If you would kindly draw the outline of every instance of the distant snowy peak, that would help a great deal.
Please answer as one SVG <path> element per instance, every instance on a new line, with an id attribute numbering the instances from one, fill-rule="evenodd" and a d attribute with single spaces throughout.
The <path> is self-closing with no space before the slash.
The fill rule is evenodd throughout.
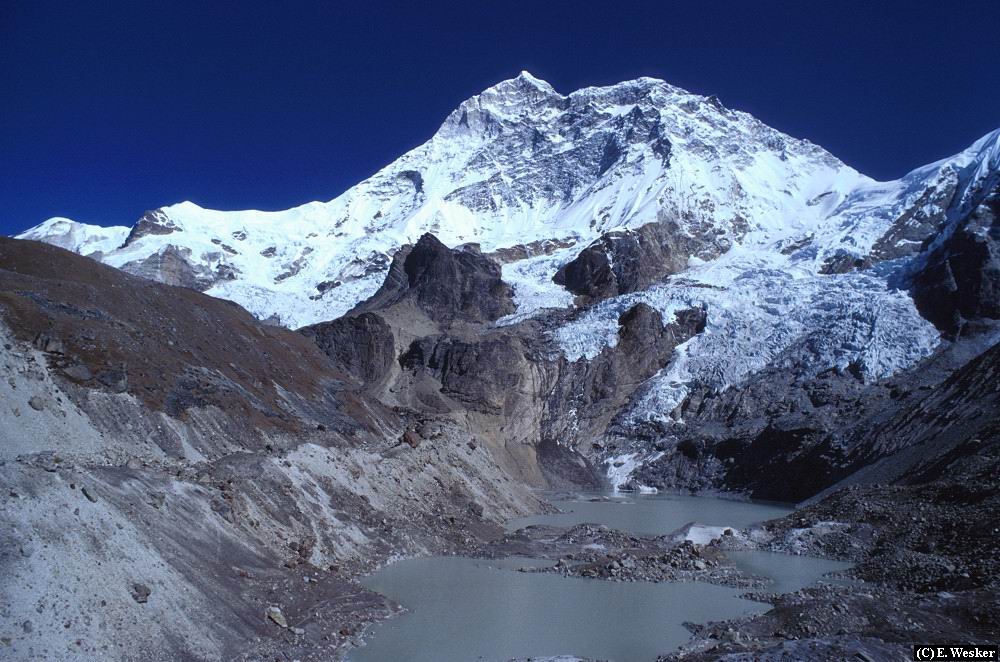
<path id="1" fill-rule="evenodd" d="M 959 154 L 913 170 L 898 180 L 861 185 L 847 196 L 820 227 L 820 232 L 833 249 L 826 252 L 824 267 L 825 272 L 842 271 L 850 266 L 864 267 L 883 260 L 914 256 L 926 249 L 927 241 L 935 243 L 946 239 L 952 225 L 981 203 L 984 196 L 995 187 L 1000 176 L 1000 133 L 1000 128 L 981 138 Z"/>
<path id="2" fill-rule="evenodd" d="M 956 187 L 975 178 L 967 172 L 987 145 L 970 148 L 969 155 L 923 168 L 896 182 L 880 183 L 863 176 L 811 142 L 786 136 L 743 112 L 727 109 L 717 98 L 695 95 L 656 79 L 645 78 L 563 94 L 525 71 L 462 102 L 429 140 L 329 202 L 314 202 L 281 212 L 207 210 L 187 201 L 146 213 L 133 228 L 95 228 L 56 218 L 21 235 L 61 245 L 146 277 L 194 287 L 237 302 L 261 318 L 275 318 L 292 328 L 337 317 L 377 290 L 395 251 L 429 231 L 449 246 L 472 242 L 508 261 L 533 258 L 505 266 L 505 275 L 516 288 L 522 315 L 536 306 L 566 304 L 572 297 L 549 281 L 557 268 L 606 233 L 665 221 L 696 241 L 695 259 L 711 260 L 737 246 L 754 251 L 797 250 L 798 268 L 839 272 L 861 266 L 874 255 L 883 260 L 913 251 L 930 228 L 940 224 Z"/>
<path id="3" fill-rule="evenodd" d="M 87 256 L 97 257 L 101 254 L 112 251 L 121 246 L 130 231 L 129 227 L 119 226 L 105 227 L 80 223 L 64 217 L 54 217 L 22 233 L 18 238 L 45 242 Z"/>
<path id="4" fill-rule="evenodd" d="M 526 71 L 522 71 L 516 78 L 503 81 L 464 101 L 447 119 L 442 126 L 441 131 L 446 134 L 451 131 L 459 132 L 463 129 L 474 132 L 483 126 L 476 126 L 477 113 L 491 113 L 501 116 L 517 116 L 541 108 L 558 109 L 564 98 L 548 83 L 536 78 Z"/>
<path id="5" fill-rule="evenodd" d="M 958 180 L 957 193 L 948 212 L 954 218 L 963 216 L 979 205 L 983 197 L 1000 183 L 1000 128 L 983 137 L 962 153 L 944 162 L 944 166 L 955 170 Z"/>

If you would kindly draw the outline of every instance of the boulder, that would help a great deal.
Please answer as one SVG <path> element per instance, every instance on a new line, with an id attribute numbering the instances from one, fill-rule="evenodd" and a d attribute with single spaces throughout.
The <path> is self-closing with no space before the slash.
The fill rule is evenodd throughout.
<path id="1" fill-rule="evenodd" d="M 281 609 L 275 606 L 270 606 L 265 610 L 266 617 L 281 628 L 288 628 L 288 623 Z"/>
<path id="2" fill-rule="evenodd" d="M 406 430 L 400 438 L 400 443 L 409 445 L 412 448 L 417 448 L 420 444 L 422 440 L 419 434 L 418 434 L 413 430 Z"/>
<path id="3" fill-rule="evenodd" d="M 131 595 L 135 602 L 141 604 L 145 604 L 148 600 L 152 590 L 144 584 L 140 583 L 134 583 L 131 588 Z"/>
<path id="4" fill-rule="evenodd" d="M 126 372 L 122 369 L 107 369 L 96 373 L 97 380 L 111 391 L 115 393 L 122 393 L 128 390 L 128 380 Z"/>
<path id="5" fill-rule="evenodd" d="M 35 347 L 41 351 L 56 354 L 63 354 L 65 349 L 63 342 L 58 338 L 46 333 L 41 333 L 36 336 L 34 343 Z"/>
<path id="6" fill-rule="evenodd" d="M 89 381 L 93 376 L 89 368 L 83 364 L 77 364 L 64 368 L 63 373 L 72 380 L 79 382 Z"/>

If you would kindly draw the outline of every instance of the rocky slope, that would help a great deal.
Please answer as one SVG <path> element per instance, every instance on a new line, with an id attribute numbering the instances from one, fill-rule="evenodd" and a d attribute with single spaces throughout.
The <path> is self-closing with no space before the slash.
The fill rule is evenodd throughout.
<path id="1" fill-rule="evenodd" d="M 924 470 L 908 475 L 895 485 L 858 485 L 834 492 L 817 503 L 738 535 L 721 538 L 715 546 L 724 550 L 750 547 L 848 560 L 855 565 L 848 573 L 855 585 L 820 585 L 784 595 L 757 594 L 774 607 L 759 617 L 692 627 L 694 639 L 680 651 L 661 660 L 780 660 L 784 659 L 837 660 L 910 660 L 914 642 L 945 640 L 993 645 L 1000 631 L 996 588 L 1000 582 L 996 536 L 1000 526 L 1000 487 L 996 479 L 1000 457 L 1000 429 L 995 418 L 968 442 L 972 446 L 952 452 Z M 995 355 L 979 367 L 995 371 Z"/>
<path id="2" fill-rule="evenodd" d="M 0 518 L 5 534 L 0 541 L 0 605 L 5 659 L 113 660 L 331 658 L 357 637 L 363 623 L 386 616 L 394 607 L 353 582 L 352 577 L 398 555 L 448 552 L 497 535 L 504 520 L 543 507 L 509 467 L 455 423 L 388 407 L 364 391 L 363 376 L 344 371 L 304 335 L 264 325 L 233 303 L 139 278 L 42 243 L 0 239 L 0 483 Z M 396 443 L 408 427 L 432 431 L 412 445 Z"/>

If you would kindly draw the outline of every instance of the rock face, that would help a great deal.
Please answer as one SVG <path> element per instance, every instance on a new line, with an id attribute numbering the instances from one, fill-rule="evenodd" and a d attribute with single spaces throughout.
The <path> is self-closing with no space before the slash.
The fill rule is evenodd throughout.
<path id="1" fill-rule="evenodd" d="M 524 403 L 524 395 L 521 391 L 529 369 L 528 348 L 526 342 L 517 336 L 508 334 L 493 334 L 481 340 L 467 342 L 444 336 L 430 336 L 414 341 L 406 352 L 400 356 L 400 367 L 409 370 L 420 370 L 440 383 L 440 392 L 466 405 L 473 410 L 505 416 L 517 416 L 517 411 Z"/>
<path id="2" fill-rule="evenodd" d="M 558 270 L 553 278 L 554 282 L 589 300 L 597 300 L 644 289 L 657 280 L 685 269 L 691 256 L 697 254 L 704 256 L 720 252 L 718 247 L 685 234 L 675 222 L 659 222 L 644 225 L 634 230 L 623 230 L 607 233 Z"/>
<path id="3" fill-rule="evenodd" d="M 375 384 L 385 376 L 395 362 L 395 344 L 392 330 L 381 317 L 373 313 L 363 313 L 355 316 L 347 316 L 333 321 L 302 328 L 300 332 L 313 339 L 321 350 L 334 361 L 336 365 L 365 384 Z"/>
<path id="4" fill-rule="evenodd" d="M 951 235 L 932 247 L 923 262 L 922 268 L 913 278 L 913 291 L 914 299 L 922 314 L 944 332 L 953 337 L 960 335 L 969 324 L 984 318 L 1000 320 L 1000 186 L 983 203 L 979 205 L 965 218 L 960 220 Z"/>
<path id="5" fill-rule="evenodd" d="M 597 441 L 639 386 L 669 362 L 676 346 L 704 330 L 706 311 L 699 308 L 678 311 L 668 325 L 657 310 L 639 303 L 620 315 L 617 342 L 591 361 L 568 361 L 560 353 L 549 331 L 566 314 L 561 312 L 499 327 L 490 323 L 502 310 L 509 294 L 492 261 L 467 248 L 448 249 L 431 237 L 425 237 L 413 248 L 398 253 L 383 288 L 357 308 L 387 321 L 396 340 L 402 340 L 398 359 L 399 371 L 380 392 L 387 403 L 471 421 L 469 433 L 510 454 L 509 437 L 517 438 L 526 453 L 538 458 L 540 471 L 524 478 L 539 485 L 547 482 L 598 485 L 603 481 L 579 451 Z M 364 332 L 357 330 L 356 340 L 343 339 L 346 345 L 365 346 Z M 333 324 L 358 329 L 350 316 Z M 414 309 L 435 324 L 415 323 Z"/>
<path id="6" fill-rule="evenodd" d="M 354 311 L 376 310 L 395 305 L 406 299 L 410 300 L 433 321 L 447 325 L 456 320 L 477 323 L 490 322 L 514 311 L 511 287 L 501 280 L 501 271 L 499 265 L 473 248 L 451 250 L 430 234 L 424 234 L 412 248 L 401 250 L 394 258 L 384 284 L 369 300 L 361 303 Z"/>
<path id="7" fill-rule="evenodd" d="M 622 313 L 618 321 L 618 343 L 612 348 L 607 348 L 591 361 L 560 362 L 561 372 L 558 385 L 548 396 L 549 413 L 554 415 L 549 422 L 553 438 L 578 440 L 581 434 L 588 443 L 598 441 L 604 436 L 593 432 L 604 431 L 639 389 L 642 384 L 669 363 L 677 346 L 702 332 L 705 328 L 706 312 L 698 308 L 679 311 L 673 323 L 665 325 L 659 312 L 647 305 L 640 303 Z"/>
<path id="8" fill-rule="evenodd" d="M 136 223 L 131 229 L 123 244 L 123 247 L 130 246 L 143 237 L 150 235 L 168 235 L 179 229 L 162 210 L 152 210 L 146 212 Z"/>
<path id="9" fill-rule="evenodd" d="M 200 291 L 204 291 L 213 285 L 217 278 L 212 270 L 191 261 L 190 256 L 190 251 L 171 245 L 166 245 L 161 251 L 141 260 L 133 261 L 122 265 L 122 270 L 131 274 L 166 284 L 190 288 Z"/>

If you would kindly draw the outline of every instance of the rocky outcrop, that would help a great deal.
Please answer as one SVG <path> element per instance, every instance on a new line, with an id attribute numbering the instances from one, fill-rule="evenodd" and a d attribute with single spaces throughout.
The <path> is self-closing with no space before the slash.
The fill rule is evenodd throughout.
<path id="1" fill-rule="evenodd" d="M 961 220 L 951 234 L 937 245 L 932 245 L 922 260 L 920 269 L 913 277 L 912 289 L 914 300 L 923 315 L 945 333 L 952 337 L 961 335 L 968 325 L 984 318 L 1000 320 L 1000 188 L 998 188 L 965 219 Z"/>
<path id="2" fill-rule="evenodd" d="M 952 207 L 959 189 L 960 177 L 955 167 L 947 165 L 932 177 L 924 181 L 910 183 L 917 186 L 908 202 L 895 210 L 898 214 L 872 246 L 869 254 L 861 256 L 847 248 L 839 250 L 827 257 L 820 269 L 821 273 L 829 275 L 867 269 L 881 262 L 916 256 L 946 225 L 949 211 Z"/>
<path id="3" fill-rule="evenodd" d="M 574 246 L 577 242 L 572 237 L 563 239 L 551 239 L 539 240 L 523 244 L 500 248 L 485 255 L 502 264 L 511 263 L 541 255 L 549 255 L 557 250 Z"/>
<path id="4" fill-rule="evenodd" d="M 584 448 L 602 438 L 609 424 L 646 380 L 668 364 L 677 345 L 704 330 L 707 312 L 701 308 L 679 311 L 673 323 L 665 325 L 659 313 L 648 305 L 640 303 L 623 312 L 619 317 L 618 340 L 616 346 L 605 348 L 594 360 L 572 362 L 560 359 L 560 381 L 547 397 L 549 437 L 578 444 L 582 441 Z"/>
<path id="5" fill-rule="evenodd" d="M 371 298 L 357 306 L 352 312 L 380 310 L 409 301 L 434 321 L 446 325 L 456 321 L 481 323 L 493 321 L 514 311 L 511 287 L 502 281 L 499 265 L 472 247 L 456 250 L 449 249 L 431 234 L 424 234 L 412 248 L 405 248 L 396 253 L 383 285 Z"/>
<path id="6" fill-rule="evenodd" d="M 686 268 L 690 257 L 706 248 L 704 243 L 684 233 L 675 222 L 658 222 L 644 225 L 634 230 L 618 230 L 604 234 L 600 239 L 587 247 L 574 259 L 560 268 L 552 280 L 575 294 L 591 301 L 640 290 L 663 278 Z"/>
<path id="7" fill-rule="evenodd" d="M 599 484 L 603 479 L 579 451 L 602 439 L 610 423 L 641 384 L 668 364 L 676 346 L 703 330 L 707 312 L 700 308 L 678 311 L 668 325 L 654 308 L 640 302 L 620 314 L 617 342 L 589 361 L 568 361 L 549 332 L 569 313 L 560 311 L 501 327 L 490 323 L 511 308 L 510 289 L 502 282 L 497 264 L 470 245 L 449 249 L 428 234 L 412 247 L 395 254 L 392 267 L 381 289 L 345 318 L 301 330 L 333 358 L 336 364 L 376 391 L 385 404 L 431 416 L 463 421 L 469 432 L 487 446 L 510 458 L 511 467 L 526 481 L 538 485 Z M 390 366 L 394 343 L 398 362 Z"/>
<path id="8" fill-rule="evenodd" d="M 160 209 L 148 211 L 134 224 L 124 242 L 123 246 L 127 247 L 133 244 L 144 236 L 153 235 L 167 235 L 179 230 L 176 224 Z"/>
<path id="9" fill-rule="evenodd" d="M 169 245 L 144 259 L 125 263 L 121 269 L 130 274 L 169 285 L 184 287 L 202 291 L 208 289 L 219 279 L 232 279 L 232 274 L 224 270 L 218 272 L 191 259 L 190 250 Z"/>
<path id="10" fill-rule="evenodd" d="M 381 317 L 373 313 L 364 313 L 302 328 L 299 332 L 312 339 L 323 352 L 330 357 L 336 366 L 366 385 L 376 385 L 387 375 L 395 360 L 395 343 L 391 328 Z"/>
<path id="11" fill-rule="evenodd" d="M 527 342 L 513 334 L 497 333 L 473 342 L 467 342 L 444 336 L 431 336 L 414 341 L 406 352 L 399 359 L 401 367 L 408 370 L 421 370 L 440 383 L 440 392 L 475 410 L 503 416 L 516 416 L 520 407 L 531 404 L 523 402 L 522 386 L 526 380 L 530 361 Z"/>
<path id="12" fill-rule="evenodd" d="M 423 386 L 415 391 L 431 391 L 447 399 L 432 402 L 441 411 L 467 410 L 498 419 L 491 425 L 526 436 L 526 442 L 536 447 L 544 466 L 548 460 L 562 468 L 546 474 L 559 485 L 575 476 L 584 483 L 600 482 L 591 469 L 581 472 L 579 449 L 586 449 L 603 438 L 609 425 L 641 384 L 667 364 L 677 345 L 703 330 L 706 316 L 704 309 L 679 311 L 674 322 L 665 326 L 659 313 L 644 303 L 624 311 L 619 320 L 618 343 L 590 361 L 569 361 L 555 352 L 536 322 L 492 331 L 477 340 L 462 340 L 440 334 L 415 340 L 400 358 L 401 368 Z M 575 463 L 566 459 L 567 454 L 576 457 Z M 424 395 L 423 404 L 431 403 Z"/>
<path id="13" fill-rule="evenodd" d="M 908 205 L 873 246 L 869 262 L 875 262 L 913 256 L 919 252 L 927 239 L 939 231 L 946 221 L 947 211 L 951 206 L 959 185 L 959 177 L 954 168 L 944 168 L 934 180 L 927 183 L 926 189 Z"/>

